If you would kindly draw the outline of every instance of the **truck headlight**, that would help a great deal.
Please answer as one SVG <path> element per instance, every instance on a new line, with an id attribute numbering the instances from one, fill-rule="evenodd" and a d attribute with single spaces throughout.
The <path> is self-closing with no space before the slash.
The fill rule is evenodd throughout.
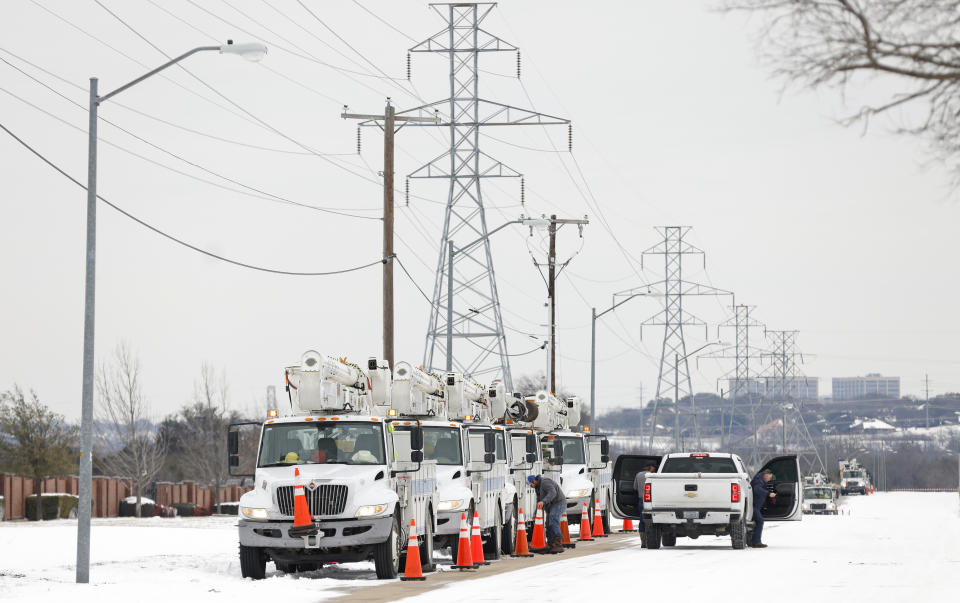
<path id="1" fill-rule="evenodd" d="M 357 509 L 356 517 L 370 517 L 379 515 L 386 511 L 389 505 L 386 503 L 382 504 L 361 506 Z"/>
<path id="2" fill-rule="evenodd" d="M 243 516 L 249 519 L 256 520 L 268 520 L 268 510 L 264 508 L 241 507 L 240 511 Z"/>
<path id="3" fill-rule="evenodd" d="M 566 498 L 578 498 L 588 496 L 590 492 L 588 489 L 580 489 L 578 490 L 571 490 L 566 492 L 565 495 Z"/>
<path id="4" fill-rule="evenodd" d="M 441 501 L 438 506 L 438 511 L 451 511 L 459 508 L 464 505 L 464 500 L 448 500 L 446 501 Z"/>

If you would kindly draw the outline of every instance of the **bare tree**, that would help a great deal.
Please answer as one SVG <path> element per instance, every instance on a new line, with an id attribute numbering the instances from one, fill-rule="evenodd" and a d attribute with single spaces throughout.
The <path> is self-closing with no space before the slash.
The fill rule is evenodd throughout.
<path id="1" fill-rule="evenodd" d="M 53 412 L 41 402 L 36 393 L 31 390 L 29 398 L 16 385 L 12 391 L 0 392 L 0 469 L 29 476 L 34 479 L 37 497 L 36 520 L 42 520 L 42 486 L 44 478 L 74 472 L 78 466 L 77 446 L 78 432 L 77 428 L 66 423 L 63 416 Z"/>
<path id="2" fill-rule="evenodd" d="M 769 17 L 761 31 L 761 46 L 775 73 L 787 81 L 815 88 L 832 85 L 845 93 L 852 84 L 862 84 L 877 76 L 894 86 L 883 89 L 892 91 L 860 107 L 841 121 L 846 125 L 859 123 L 866 127 L 872 117 L 910 106 L 916 109 L 897 113 L 902 125 L 896 127 L 899 133 L 919 136 L 930 143 L 934 155 L 946 162 L 960 180 L 960 42 L 957 33 L 960 22 L 960 0 L 722 0 L 725 10 L 756 12 Z"/>
<path id="3" fill-rule="evenodd" d="M 205 484 L 214 486 L 214 505 L 219 512 L 219 488 L 227 480 L 228 470 L 226 448 L 227 427 L 237 414 L 228 409 L 228 398 L 229 390 L 225 375 L 216 371 L 212 365 L 204 363 L 201 368 L 200 378 L 195 384 L 194 398 L 192 404 L 185 406 L 180 413 L 184 424 L 181 444 L 184 450 L 190 451 L 190 473 L 195 475 Z"/>
<path id="4" fill-rule="evenodd" d="M 158 436 L 150 421 L 149 407 L 143 394 L 140 379 L 141 368 L 139 360 L 124 342 L 117 346 L 110 364 L 99 365 L 96 377 L 96 386 L 99 398 L 97 406 L 97 432 L 100 466 L 107 472 L 117 476 L 129 478 L 136 498 L 135 517 L 141 517 L 141 502 L 144 490 L 156 477 L 162 468 L 167 450 L 165 441 Z"/>

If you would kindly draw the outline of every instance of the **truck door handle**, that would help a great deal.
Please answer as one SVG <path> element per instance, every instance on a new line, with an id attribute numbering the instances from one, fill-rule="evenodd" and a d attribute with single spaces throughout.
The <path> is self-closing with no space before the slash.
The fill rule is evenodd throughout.
<path id="1" fill-rule="evenodd" d="M 697 491 L 698 487 L 697 484 L 687 484 L 683 487 L 685 491 Z"/>

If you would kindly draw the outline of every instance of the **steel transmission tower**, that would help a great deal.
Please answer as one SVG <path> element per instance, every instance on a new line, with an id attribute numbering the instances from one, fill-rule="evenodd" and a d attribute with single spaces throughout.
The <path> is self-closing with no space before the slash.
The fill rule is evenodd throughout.
<path id="1" fill-rule="evenodd" d="M 803 361 L 803 356 L 797 348 L 798 331 L 770 330 L 765 332 L 770 342 L 770 351 L 763 355 L 771 360 L 770 372 L 766 380 L 765 404 L 754 412 L 754 444 L 749 463 L 755 469 L 762 464 L 764 457 L 776 452 L 783 454 L 795 454 L 799 457 L 801 470 L 826 472 L 825 466 L 802 415 L 803 402 L 801 384 L 806 385 L 807 378 L 799 371 L 797 360 Z"/>
<path id="2" fill-rule="evenodd" d="M 616 294 L 618 296 L 644 292 L 648 295 L 663 296 L 663 310 L 641 324 L 641 339 L 644 326 L 664 326 L 664 333 L 650 439 L 650 450 L 654 448 L 659 402 L 663 395 L 673 395 L 675 412 L 680 413 L 680 400 L 687 396 L 690 401 L 689 415 L 693 424 L 692 438 L 699 443 L 700 437 L 690 376 L 689 363 L 683 331 L 684 326 L 703 326 L 706 332 L 706 323 L 684 310 L 683 297 L 711 295 L 732 295 L 731 292 L 683 279 L 683 257 L 687 255 L 701 255 L 705 266 L 705 255 L 703 251 L 686 242 L 684 238 L 691 228 L 686 226 L 664 226 L 656 229 L 664 237 L 660 243 L 644 251 L 641 258 L 641 266 L 648 255 L 664 255 L 664 280 Z M 678 419 L 675 423 L 675 440 L 685 430 Z"/>
<path id="3" fill-rule="evenodd" d="M 442 369 L 449 353 L 453 367 L 476 380 L 489 381 L 499 377 L 512 392 L 512 378 L 486 220 L 481 183 L 485 178 L 520 178 L 521 174 L 480 150 L 480 129 L 489 126 L 547 125 L 570 124 L 568 120 L 479 98 L 479 58 L 483 52 L 519 52 L 516 47 L 480 28 L 481 23 L 496 3 L 452 3 L 429 5 L 447 22 L 444 29 L 409 50 L 413 53 L 438 53 L 449 59 L 450 98 L 396 113 L 400 115 L 443 115 L 437 124 L 411 123 L 407 126 L 428 127 L 437 126 L 449 129 L 449 150 L 410 174 L 408 178 L 449 179 L 449 190 L 425 347 L 423 366 L 428 370 Z M 460 357 L 452 357 L 446 345 L 448 317 L 447 298 L 452 287 L 451 315 L 454 341 L 466 340 L 471 345 L 457 346 Z M 480 237 L 484 242 L 453 256 L 452 282 L 447 283 L 449 242 L 465 244 Z"/>
<path id="4" fill-rule="evenodd" d="M 721 448 L 725 445 L 728 437 L 733 432 L 736 415 L 737 402 L 745 400 L 752 409 L 758 399 L 757 382 L 751 370 L 750 360 L 760 358 L 763 351 L 750 345 L 750 330 L 757 328 L 764 328 L 763 324 L 752 318 L 751 314 L 755 307 L 736 303 L 733 307 L 733 315 L 718 326 L 718 333 L 721 328 L 732 328 L 735 332 L 735 345 L 702 356 L 702 358 L 733 359 L 735 363 L 734 369 L 719 379 L 728 379 L 729 387 L 730 412 L 726 423 L 721 414 Z"/>

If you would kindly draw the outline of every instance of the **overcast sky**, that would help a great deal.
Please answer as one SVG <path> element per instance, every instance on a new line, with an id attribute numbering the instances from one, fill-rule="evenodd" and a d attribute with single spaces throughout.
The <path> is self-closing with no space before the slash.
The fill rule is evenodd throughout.
<path id="1" fill-rule="evenodd" d="M 701 2 L 507 0 L 491 13 L 483 27 L 522 49 L 523 79 L 518 83 L 513 53 L 482 56 L 481 97 L 573 119 L 574 154 L 566 153 L 566 128 L 500 128 L 482 140 L 483 150 L 525 174 L 526 205 L 520 206 L 518 182 L 499 181 L 484 189 L 490 225 L 531 214 L 590 215 L 582 243 L 570 228 L 558 240 L 562 259 L 578 252 L 558 286 L 560 383 L 585 397 L 589 394 L 590 306 L 607 307 L 613 293 L 662 278 L 656 257 L 638 275 L 626 259 L 657 243 L 657 225 L 692 225 L 688 241 L 706 251 L 706 272 L 697 257 L 685 266 L 685 277 L 733 291 L 771 329 L 798 329 L 805 374 L 820 377 L 821 394 L 830 392 L 830 377 L 878 372 L 901 376 L 904 394 L 918 394 L 927 371 L 934 392 L 958 391 L 955 302 L 960 292 L 955 254 L 958 207 L 947 173 L 930 163 L 922 142 L 889 134 L 892 123 L 875 123 L 867 133 L 835 124 L 872 91 L 814 93 L 782 89 L 757 56 L 752 23 L 740 15 L 720 15 Z M 379 214 L 382 147 L 374 130 L 365 131 L 362 156 L 355 154 L 356 124 L 338 118 L 343 104 L 358 112 L 381 111 L 387 95 L 402 109 L 449 96 L 444 57 L 414 55 L 412 86 L 382 76 L 405 78 L 407 48 L 442 29 L 444 22 L 421 1 L 306 1 L 325 26 L 294 1 L 100 0 L 148 40 L 170 55 L 227 39 L 265 41 L 271 52 L 259 65 L 209 52 L 192 57 L 183 65 L 243 111 L 176 67 L 102 104 L 100 115 L 170 154 L 102 122 L 98 187 L 103 196 L 158 228 L 198 246 L 246 263 L 294 271 L 327 271 L 364 264 L 380 258 L 380 221 L 325 213 L 277 201 L 277 197 L 376 218 Z M 293 277 L 260 273 L 212 260 L 161 237 L 100 204 L 98 228 L 96 355 L 103 359 L 124 339 L 141 357 L 145 391 L 158 418 L 188 401 L 203 361 L 225 370 L 235 407 L 252 407 L 307 348 L 360 361 L 380 352 L 380 267 L 333 277 Z M 0 283 L 0 388 L 35 388 L 46 403 L 73 419 L 80 414 L 85 194 L 5 135 L 0 136 Z M 97 75 L 105 93 L 166 59 L 92 0 L 10 0 L 2 6 L 0 57 L 57 90 L 79 107 L 0 62 L 0 121 L 82 182 L 86 174 L 87 79 Z M 638 326 L 659 309 L 655 300 L 635 300 L 602 320 L 598 333 L 598 404 L 602 412 L 655 394 L 662 328 Z M 511 354 L 533 350 L 540 341 L 521 333 L 543 333 L 545 289 L 529 258 L 543 246 L 543 234 L 518 228 L 496 235 L 493 251 Z M 432 290 L 447 188 L 440 182 L 413 181 L 409 207 L 399 197 L 397 254 L 425 290 Z M 397 358 L 421 363 L 429 307 L 408 279 L 397 271 Z M 444 131 L 405 130 L 398 135 L 397 180 L 443 152 Z M 685 304 L 711 327 L 687 329 L 689 350 L 716 336 L 730 299 L 699 298 Z M 733 368 L 732 361 L 705 360 L 691 366 L 696 391 L 718 391 L 717 379 Z M 513 359 L 514 377 L 544 369 L 546 356 L 539 352 Z M 598 206 L 620 245 L 598 221 Z"/>

